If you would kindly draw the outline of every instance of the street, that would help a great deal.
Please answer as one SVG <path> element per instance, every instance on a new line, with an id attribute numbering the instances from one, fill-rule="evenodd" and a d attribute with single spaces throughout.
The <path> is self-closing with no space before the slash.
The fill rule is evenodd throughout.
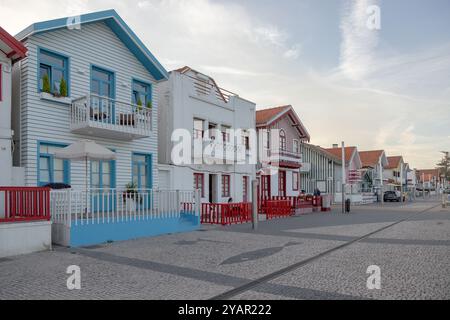
<path id="1" fill-rule="evenodd" d="M 450 209 L 443 209 L 438 201 L 421 200 L 411 204 L 387 203 L 353 207 L 352 214 L 342 214 L 337 206 L 331 213 L 319 213 L 276 220 L 260 222 L 258 231 L 254 232 L 249 224 L 228 227 L 214 226 L 203 226 L 201 231 L 128 241 L 75 249 L 56 247 L 51 251 L 0 259 L 0 299 L 231 299 L 450 299 Z M 67 266 L 78 265 L 81 271 L 81 290 L 67 289 Z M 368 290 L 367 283 L 369 266 L 378 266 L 381 272 L 381 289 Z"/>

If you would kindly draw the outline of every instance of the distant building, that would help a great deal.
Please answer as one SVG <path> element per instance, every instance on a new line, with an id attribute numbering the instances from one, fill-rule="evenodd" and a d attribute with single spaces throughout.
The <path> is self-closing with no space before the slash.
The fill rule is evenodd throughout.
<path id="1" fill-rule="evenodd" d="M 440 171 L 437 167 L 436 169 L 421 169 L 416 171 L 416 177 L 419 189 L 425 188 L 423 189 L 427 190 L 435 190 L 439 188 L 444 185 L 444 179 L 440 176 Z"/>
<path id="2" fill-rule="evenodd" d="M 361 174 L 362 164 L 357 147 L 351 146 L 349 147 L 345 147 L 345 168 L 346 176 L 342 178 L 342 164 L 336 164 L 335 173 L 336 173 L 335 180 L 336 189 L 335 196 L 335 202 L 342 202 L 342 185 L 344 180 L 346 187 L 345 194 L 355 203 L 363 203 L 362 194 L 362 179 Z M 342 158 L 342 148 L 335 145 L 332 148 L 324 150 L 337 158 Z"/>
<path id="3" fill-rule="evenodd" d="M 388 166 L 388 161 L 384 150 L 376 150 L 372 151 L 365 151 L 359 152 L 362 164 L 362 189 L 365 191 L 369 191 L 373 192 L 375 188 L 381 188 L 383 185 L 383 172 L 385 167 Z"/>
<path id="4" fill-rule="evenodd" d="M 259 152 L 262 161 L 258 164 L 258 179 L 260 182 L 260 195 L 264 197 L 283 196 L 298 196 L 300 193 L 300 169 L 303 163 L 301 149 L 301 144 L 310 140 L 310 135 L 291 105 L 284 106 L 256 111 L 256 125 L 257 131 Z"/>
<path id="5" fill-rule="evenodd" d="M 389 164 L 385 168 L 383 173 L 385 185 L 388 189 L 397 189 L 401 187 L 406 188 L 408 183 L 407 182 L 407 173 L 409 170 L 409 166 L 404 160 L 402 156 L 391 156 L 387 158 Z"/>

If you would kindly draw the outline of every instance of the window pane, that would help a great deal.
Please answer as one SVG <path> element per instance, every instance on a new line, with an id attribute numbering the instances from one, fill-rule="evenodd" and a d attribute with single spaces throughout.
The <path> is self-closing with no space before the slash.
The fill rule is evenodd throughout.
<path id="1" fill-rule="evenodd" d="M 64 160 L 60 159 L 55 159 L 54 162 L 54 169 L 57 170 L 63 171 L 64 169 Z"/>
<path id="2" fill-rule="evenodd" d="M 64 72 L 61 70 L 57 69 L 53 69 L 52 79 L 53 83 L 53 89 L 59 92 L 60 88 L 60 84 L 61 80 L 64 76 Z"/>
<path id="3" fill-rule="evenodd" d="M 102 183 L 103 181 L 103 187 L 108 189 L 111 184 L 110 175 L 108 174 L 103 174 L 103 175 L 102 179 L 103 177 Z"/>
<path id="4" fill-rule="evenodd" d="M 66 67 L 65 66 L 65 58 L 61 57 L 58 57 L 55 55 L 50 54 L 45 52 L 41 52 L 40 55 L 40 59 L 43 63 L 54 66 L 62 68 Z"/>
<path id="5" fill-rule="evenodd" d="M 105 82 L 109 82 L 110 80 L 110 74 L 106 72 L 98 70 L 99 69 L 93 69 L 92 72 L 92 77 L 98 80 L 105 81 Z"/>
<path id="6" fill-rule="evenodd" d="M 92 187 L 95 188 L 99 188 L 100 186 L 100 182 L 99 175 L 97 174 L 93 174 L 92 177 Z"/>
<path id="7" fill-rule="evenodd" d="M 99 171 L 99 167 L 100 165 L 98 161 L 92 161 L 92 173 L 98 173 Z"/>
<path id="8" fill-rule="evenodd" d="M 42 170 L 41 168 L 40 173 L 40 182 L 45 183 L 51 182 L 50 181 L 49 171 L 47 170 Z"/>
<path id="9" fill-rule="evenodd" d="M 60 170 L 55 170 L 54 173 L 54 182 L 57 183 L 63 183 L 64 181 L 64 171 Z"/>
<path id="10" fill-rule="evenodd" d="M 111 96 L 110 85 L 107 83 L 103 83 L 102 81 L 101 86 L 101 95 L 109 97 Z"/>
<path id="11" fill-rule="evenodd" d="M 108 162 L 103 162 L 102 167 L 103 165 L 103 174 L 109 174 L 110 172 L 110 163 Z"/>
<path id="12" fill-rule="evenodd" d="M 99 82 L 95 80 L 93 80 L 92 83 L 92 93 L 98 95 L 100 94 L 99 87 Z"/>
<path id="13" fill-rule="evenodd" d="M 40 169 L 43 170 L 49 170 L 49 159 L 44 157 L 41 157 L 40 160 Z"/>

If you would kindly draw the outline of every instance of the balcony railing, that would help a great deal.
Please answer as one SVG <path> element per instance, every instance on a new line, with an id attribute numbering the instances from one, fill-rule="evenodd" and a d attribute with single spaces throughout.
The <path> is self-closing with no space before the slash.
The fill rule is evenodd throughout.
<path id="1" fill-rule="evenodd" d="M 301 164 L 302 162 L 302 154 L 281 149 L 277 150 L 276 150 L 270 149 L 272 150 L 267 150 L 268 157 L 270 162 L 278 163 L 283 162 L 287 162 L 297 164 Z"/>
<path id="2" fill-rule="evenodd" d="M 125 140 L 130 140 L 144 138 L 150 136 L 152 131 L 152 109 L 116 100 L 106 97 L 91 94 L 77 99 L 73 100 L 71 107 L 71 130 L 76 133 L 91 135 L 114 139 Z"/>

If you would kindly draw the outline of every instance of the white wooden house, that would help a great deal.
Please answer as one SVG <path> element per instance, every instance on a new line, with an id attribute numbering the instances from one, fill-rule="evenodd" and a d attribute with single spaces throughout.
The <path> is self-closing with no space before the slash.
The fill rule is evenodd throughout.
<path id="1" fill-rule="evenodd" d="M 214 79 L 189 67 L 185 67 L 171 72 L 169 80 L 162 85 L 159 113 L 159 170 L 161 188 L 186 190 L 195 189 L 201 190 L 202 202 L 207 203 L 227 203 L 230 199 L 234 202 L 250 202 L 252 197 L 251 190 L 251 181 L 255 179 L 255 164 L 251 164 L 249 155 L 250 131 L 255 129 L 255 104 L 219 87 Z M 172 158 L 172 151 L 177 142 L 172 142 L 172 135 L 177 129 L 186 131 L 191 138 L 192 146 L 199 145 L 200 155 L 193 152 L 186 163 L 180 164 Z M 206 149 L 212 145 L 222 148 L 224 152 L 208 155 Z M 242 162 L 233 156 L 238 153 L 237 148 L 244 148 Z M 231 130 L 241 130 L 240 137 L 230 134 Z"/>

